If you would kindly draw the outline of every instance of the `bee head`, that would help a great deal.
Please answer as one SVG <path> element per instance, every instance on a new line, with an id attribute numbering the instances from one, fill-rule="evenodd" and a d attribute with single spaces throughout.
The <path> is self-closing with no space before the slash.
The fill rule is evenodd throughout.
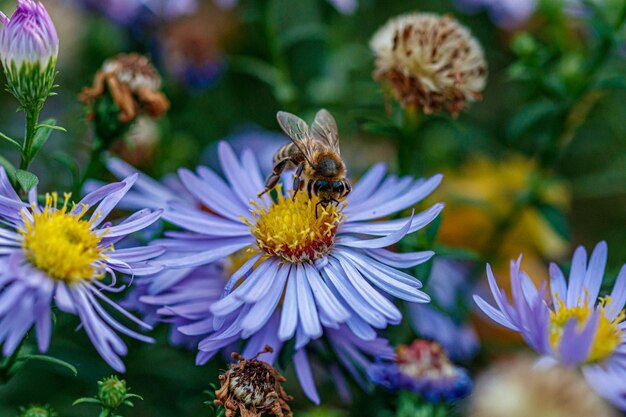
<path id="1" fill-rule="evenodd" d="M 346 191 L 346 186 L 343 181 L 330 181 L 322 179 L 317 179 L 313 185 L 313 190 L 315 194 L 323 198 L 332 198 L 336 200 L 347 194 Z"/>

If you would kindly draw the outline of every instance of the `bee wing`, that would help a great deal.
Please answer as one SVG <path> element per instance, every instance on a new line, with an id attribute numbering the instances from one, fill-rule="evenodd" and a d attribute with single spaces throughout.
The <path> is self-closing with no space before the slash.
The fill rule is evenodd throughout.
<path id="1" fill-rule="evenodd" d="M 333 116 L 325 109 L 321 109 L 317 113 L 314 121 L 311 127 L 311 130 L 314 138 L 328 148 L 340 155 L 339 138 L 336 122 Z"/>
<path id="2" fill-rule="evenodd" d="M 312 161 L 315 150 L 315 142 L 311 134 L 307 123 L 298 117 L 290 113 L 281 111 L 277 113 L 277 119 L 279 124 L 282 129 L 288 136 L 294 144 L 302 153 L 310 165 L 314 166 Z"/>

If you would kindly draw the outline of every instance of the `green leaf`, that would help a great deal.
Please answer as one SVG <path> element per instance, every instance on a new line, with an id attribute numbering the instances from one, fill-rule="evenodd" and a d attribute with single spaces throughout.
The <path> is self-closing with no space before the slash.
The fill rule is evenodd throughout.
<path id="1" fill-rule="evenodd" d="M 78 399 L 72 403 L 72 406 L 75 406 L 81 404 L 94 404 L 101 405 L 101 401 L 95 398 L 81 398 L 79 399 Z"/>
<path id="2" fill-rule="evenodd" d="M 11 162 L 7 160 L 7 159 L 0 155 L 0 166 L 4 167 L 6 173 L 12 183 L 15 184 L 16 182 L 16 169 Z"/>
<path id="3" fill-rule="evenodd" d="M 11 138 L 5 134 L 1 132 L 0 133 L 0 138 L 4 139 L 15 146 L 21 151 L 22 149 L 22 145 L 15 140 Z"/>
<path id="4" fill-rule="evenodd" d="M 15 172 L 16 177 L 17 181 L 24 191 L 27 193 L 40 182 L 38 178 L 35 174 L 20 169 Z"/>
<path id="5" fill-rule="evenodd" d="M 626 78 L 624 78 L 623 74 L 608 74 L 602 77 L 601 77 L 592 83 L 592 88 L 595 89 L 624 90 L 626 90 Z"/>
<path id="6" fill-rule="evenodd" d="M 567 220 L 567 218 L 561 210 L 552 205 L 543 203 L 538 203 L 537 208 L 544 218 L 561 237 L 566 240 L 570 240 L 570 232 Z"/>
<path id="7" fill-rule="evenodd" d="M 48 140 L 51 134 L 54 130 L 58 130 L 65 131 L 65 129 L 56 125 L 56 120 L 51 118 L 46 120 L 42 123 L 38 124 L 35 132 L 32 145 L 30 158 L 33 159 Z"/>
<path id="8" fill-rule="evenodd" d="M 78 371 L 74 366 L 69 363 L 57 358 L 45 355 L 31 354 L 27 355 L 21 356 L 18 359 L 22 361 L 33 361 L 31 360 L 45 362 L 57 365 L 64 367 L 68 369 L 76 376 L 78 375 Z"/>
<path id="9" fill-rule="evenodd" d="M 548 101 L 540 101 L 531 104 L 522 109 L 511 121 L 507 130 L 508 136 L 512 139 L 518 139 L 531 128 L 543 120 L 557 113 L 558 108 L 555 103 Z"/>

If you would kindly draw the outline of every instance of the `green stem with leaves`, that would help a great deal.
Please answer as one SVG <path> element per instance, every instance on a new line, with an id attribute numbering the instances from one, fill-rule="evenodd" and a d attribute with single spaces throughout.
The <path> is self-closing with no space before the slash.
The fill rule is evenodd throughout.
<path id="1" fill-rule="evenodd" d="M 562 128 L 556 139 L 555 143 L 557 158 L 562 158 L 564 152 L 572 141 L 577 130 L 583 124 L 594 105 L 602 95 L 601 92 L 593 89 L 593 84 L 598 74 L 610 57 L 615 45 L 615 40 L 616 36 L 626 21 L 626 1 L 624 1 L 616 20 L 609 34 L 605 36 L 596 50 L 595 55 L 588 64 L 584 78 L 580 85 L 579 89 L 574 93 L 570 106 L 565 110 Z"/>
<path id="2" fill-rule="evenodd" d="M 38 121 L 41 108 L 40 106 L 35 106 L 29 109 L 25 109 L 26 115 L 26 128 L 24 141 L 22 147 L 20 169 L 27 171 L 33 156 L 32 153 L 32 147 L 36 131 L 38 127 Z"/>

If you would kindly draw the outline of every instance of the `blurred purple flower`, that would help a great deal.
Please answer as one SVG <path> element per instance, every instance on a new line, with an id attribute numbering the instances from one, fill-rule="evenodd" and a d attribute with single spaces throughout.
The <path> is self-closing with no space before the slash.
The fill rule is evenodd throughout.
<path id="1" fill-rule="evenodd" d="M 283 145 L 288 143 L 289 139 L 283 134 L 261 129 L 255 126 L 244 126 L 237 131 L 224 139 L 233 148 L 236 153 L 240 154 L 246 149 L 250 150 L 255 154 L 262 175 L 267 175 L 272 171 L 274 154 Z M 215 143 L 206 148 L 201 157 L 201 163 L 221 173 L 220 164 L 217 149 L 219 143 Z"/>
<path id="2" fill-rule="evenodd" d="M 459 321 L 455 319 L 455 312 L 458 312 L 459 304 L 469 304 L 471 299 L 471 288 L 468 281 L 468 266 L 458 261 L 436 258 L 433 263 L 430 277 L 427 284 L 427 289 L 433 300 L 434 304 L 427 304 L 407 303 L 409 310 L 409 319 L 417 335 L 421 337 L 437 341 L 448 353 L 453 360 L 469 360 L 476 352 L 479 346 L 479 341 L 475 330 L 469 321 Z"/>
<path id="3" fill-rule="evenodd" d="M 343 14 L 349 15 L 353 14 L 356 10 L 358 6 L 357 0 L 327 0 L 333 7 Z M 221 7 L 228 9 L 235 7 L 239 2 L 239 0 L 214 0 L 215 4 Z"/>
<path id="4" fill-rule="evenodd" d="M 93 10 L 104 15 L 109 19 L 119 24 L 126 25 L 131 25 L 135 23 L 139 20 L 146 21 L 155 20 L 168 20 L 194 12 L 198 5 L 198 0 L 95 0 L 72 0 L 91 10 Z"/>
<path id="5" fill-rule="evenodd" d="M 508 301 L 505 292 L 498 287 L 489 264 L 487 268 L 488 282 L 497 307 L 490 305 L 477 295 L 474 300 L 487 316 L 501 325 L 521 334 L 525 341 L 544 358 L 543 363 L 559 363 L 565 366 L 580 368 L 588 382 L 596 392 L 622 410 L 626 409 L 626 314 L 623 310 L 626 300 L 626 264 L 620 271 L 610 296 L 598 299 L 607 261 L 607 244 L 601 241 L 595 248 L 587 264 L 586 250 L 582 246 L 576 250 L 572 259 L 568 283 L 559 267 L 554 264 L 550 265 L 551 306 L 547 300 L 545 283 L 538 292 L 528 275 L 520 270 L 521 258 L 511 262 L 511 272 L 512 304 Z"/>
<path id="6" fill-rule="evenodd" d="M 10 356 L 33 325 L 36 329 L 39 351 L 46 351 L 50 342 L 52 299 L 61 311 L 79 316 L 82 325 L 97 351 L 109 365 L 121 373 L 125 368 L 119 356 L 127 354 L 126 346 L 114 330 L 144 342 L 154 342 L 152 339 L 127 328 L 111 317 L 101 304 L 106 304 L 140 326 L 150 329 L 148 325 L 139 320 L 105 296 L 104 292 L 120 292 L 124 287 L 116 287 L 116 274 L 121 273 L 139 276 L 157 273 L 164 267 L 147 261 L 163 254 L 164 248 L 156 245 L 148 247 L 134 247 L 119 249 L 114 246 L 129 234 L 147 227 L 160 217 L 161 211 L 140 210 L 114 226 L 104 220 L 134 184 L 136 176 L 127 177 L 124 181 L 106 185 L 86 195 L 78 204 L 70 206 L 67 193 L 63 205 L 59 208 L 56 194 L 47 194 L 45 206 L 38 205 L 36 187 L 29 192 L 29 203 L 22 202 L 11 186 L 4 169 L 0 168 L 0 220 L 8 227 L 0 231 L 0 341 L 3 345 L 3 355 Z M 89 221 L 82 218 L 95 205 Z M 111 284 L 104 284 L 103 280 L 107 275 L 111 277 Z"/>
<path id="7" fill-rule="evenodd" d="M 525 23 L 532 15 L 537 5 L 537 0 L 455 0 L 456 6 L 461 10 L 468 13 L 476 13 L 483 10 L 487 11 L 494 22 L 499 26 L 505 29 L 514 29 Z"/>
<path id="8" fill-rule="evenodd" d="M 420 395 L 430 402 L 453 401 L 466 396 L 471 392 L 472 384 L 470 376 L 464 369 L 454 366 L 447 357 L 446 353 L 437 342 L 417 339 L 408 346 L 400 346 L 397 350 L 397 355 L 394 362 L 378 363 L 371 365 L 368 369 L 368 375 L 373 382 L 391 391 L 405 390 Z"/>

